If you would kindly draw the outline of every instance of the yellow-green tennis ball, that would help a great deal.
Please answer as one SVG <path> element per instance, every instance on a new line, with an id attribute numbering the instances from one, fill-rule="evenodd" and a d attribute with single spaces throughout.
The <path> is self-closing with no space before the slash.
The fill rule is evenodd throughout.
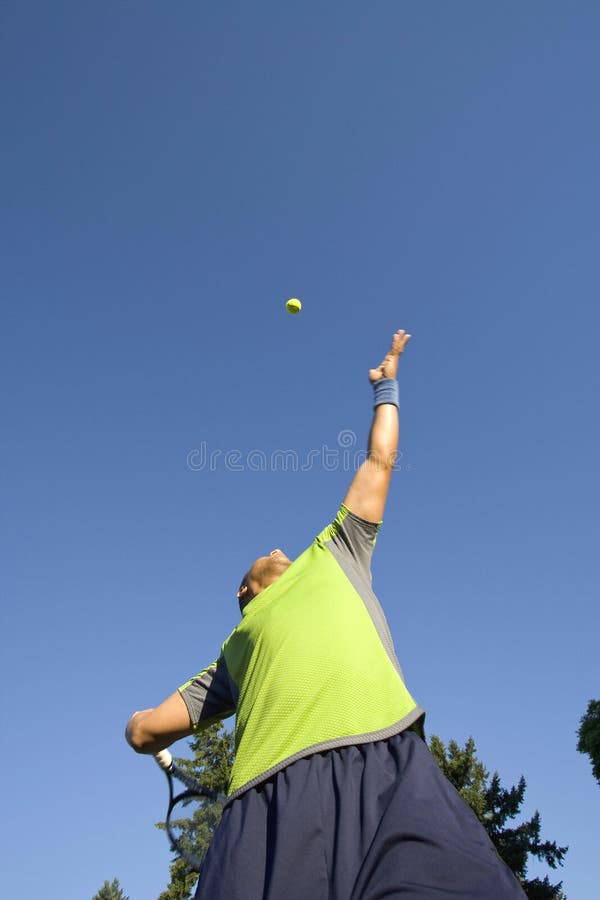
<path id="1" fill-rule="evenodd" d="M 287 311 L 291 314 L 295 314 L 299 313 L 302 307 L 301 301 L 295 298 L 292 298 L 287 301 L 286 306 Z"/>

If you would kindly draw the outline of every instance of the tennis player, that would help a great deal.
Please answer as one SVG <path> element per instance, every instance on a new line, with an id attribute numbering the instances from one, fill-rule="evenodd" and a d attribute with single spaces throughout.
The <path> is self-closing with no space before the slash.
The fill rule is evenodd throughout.
<path id="1" fill-rule="evenodd" d="M 436 765 L 423 739 L 423 712 L 406 687 L 382 608 L 372 590 L 371 559 L 383 513 L 398 446 L 398 361 L 411 336 L 400 329 L 382 363 L 368 373 L 374 392 L 374 411 L 367 458 L 355 474 L 336 517 L 294 562 L 278 549 L 254 561 L 237 590 L 242 620 L 224 643 L 216 660 L 155 708 L 135 713 L 127 724 L 127 740 L 138 753 L 153 753 L 211 723 L 235 713 L 235 759 L 230 781 L 227 804 L 203 865 L 196 896 L 202 900 L 380 900 L 384 898 L 522 899 L 525 894 L 507 866 L 499 858 L 483 826 Z"/>

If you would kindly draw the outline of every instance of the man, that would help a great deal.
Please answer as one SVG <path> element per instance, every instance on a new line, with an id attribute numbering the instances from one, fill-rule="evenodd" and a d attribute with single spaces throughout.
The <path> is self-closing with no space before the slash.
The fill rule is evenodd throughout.
<path id="1" fill-rule="evenodd" d="M 243 578 L 237 594 L 243 619 L 224 643 L 219 658 L 154 709 L 134 713 L 127 726 L 127 739 L 137 752 L 154 753 L 197 729 L 235 713 L 235 758 L 225 810 L 203 866 L 196 897 L 205 900 L 375 900 L 379 898 L 521 898 L 525 896 L 511 872 L 498 857 L 484 829 L 435 764 L 422 737 L 423 712 L 406 689 L 384 614 L 372 590 L 370 561 L 383 513 L 398 446 L 398 404 L 397 365 L 411 336 L 400 329 L 382 363 L 368 374 L 374 390 L 374 411 L 367 458 L 356 473 L 335 519 L 293 563 L 279 548 L 255 561 Z"/>

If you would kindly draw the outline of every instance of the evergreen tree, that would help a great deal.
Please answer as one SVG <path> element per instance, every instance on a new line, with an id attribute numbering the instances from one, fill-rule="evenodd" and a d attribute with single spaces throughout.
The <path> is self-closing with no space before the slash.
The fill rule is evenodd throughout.
<path id="1" fill-rule="evenodd" d="M 541 819 L 537 811 L 530 820 L 515 827 L 506 827 L 507 823 L 518 815 L 523 802 L 526 786 L 525 778 L 521 777 L 517 786 L 509 789 L 502 788 L 498 772 L 489 779 L 489 773 L 477 758 L 474 740 L 470 737 L 462 749 L 455 741 L 450 741 L 447 749 L 438 736 L 432 736 L 429 743 L 432 754 L 443 772 L 473 810 L 486 829 L 499 854 L 519 880 L 529 900 L 567 900 L 562 890 L 562 882 L 553 885 L 547 878 L 526 879 L 528 859 L 530 855 L 544 861 L 553 869 L 562 862 L 568 848 L 559 846 L 554 842 L 540 842 Z"/>
<path id="2" fill-rule="evenodd" d="M 578 732 L 578 737 L 577 750 L 582 753 L 588 753 L 591 762 L 593 774 L 599 785 L 600 783 L 600 701 L 596 700 L 590 700 L 586 712 L 580 721 L 580 726 Z"/>
<path id="3" fill-rule="evenodd" d="M 224 730 L 221 723 L 216 723 L 197 733 L 190 741 L 191 759 L 176 758 L 176 764 L 185 772 L 211 789 L 220 793 L 226 792 L 234 756 L 232 734 Z M 178 820 L 174 823 L 183 843 L 195 856 L 204 857 L 213 834 L 220 820 L 222 809 L 220 804 L 203 797 L 191 818 Z M 165 891 L 159 895 L 158 900 L 191 900 L 199 874 L 191 870 L 185 861 L 176 854 L 170 866 L 170 880 Z M 157 827 L 164 829 L 164 823 L 158 823 Z"/>
<path id="4" fill-rule="evenodd" d="M 106 879 L 99 891 L 94 896 L 91 900 L 129 900 L 120 887 L 118 879 L 115 878 L 110 884 Z"/>

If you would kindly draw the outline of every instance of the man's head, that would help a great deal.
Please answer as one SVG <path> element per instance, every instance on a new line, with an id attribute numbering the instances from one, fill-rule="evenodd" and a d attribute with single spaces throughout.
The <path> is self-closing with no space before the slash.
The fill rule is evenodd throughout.
<path id="1" fill-rule="evenodd" d="M 252 565 L 242 579 L 237 595 L 241 609 L 263 590 L 279 578 L 292 562 L 281 550 L 275 549 L 267 556 L 259 557 Z"/>

